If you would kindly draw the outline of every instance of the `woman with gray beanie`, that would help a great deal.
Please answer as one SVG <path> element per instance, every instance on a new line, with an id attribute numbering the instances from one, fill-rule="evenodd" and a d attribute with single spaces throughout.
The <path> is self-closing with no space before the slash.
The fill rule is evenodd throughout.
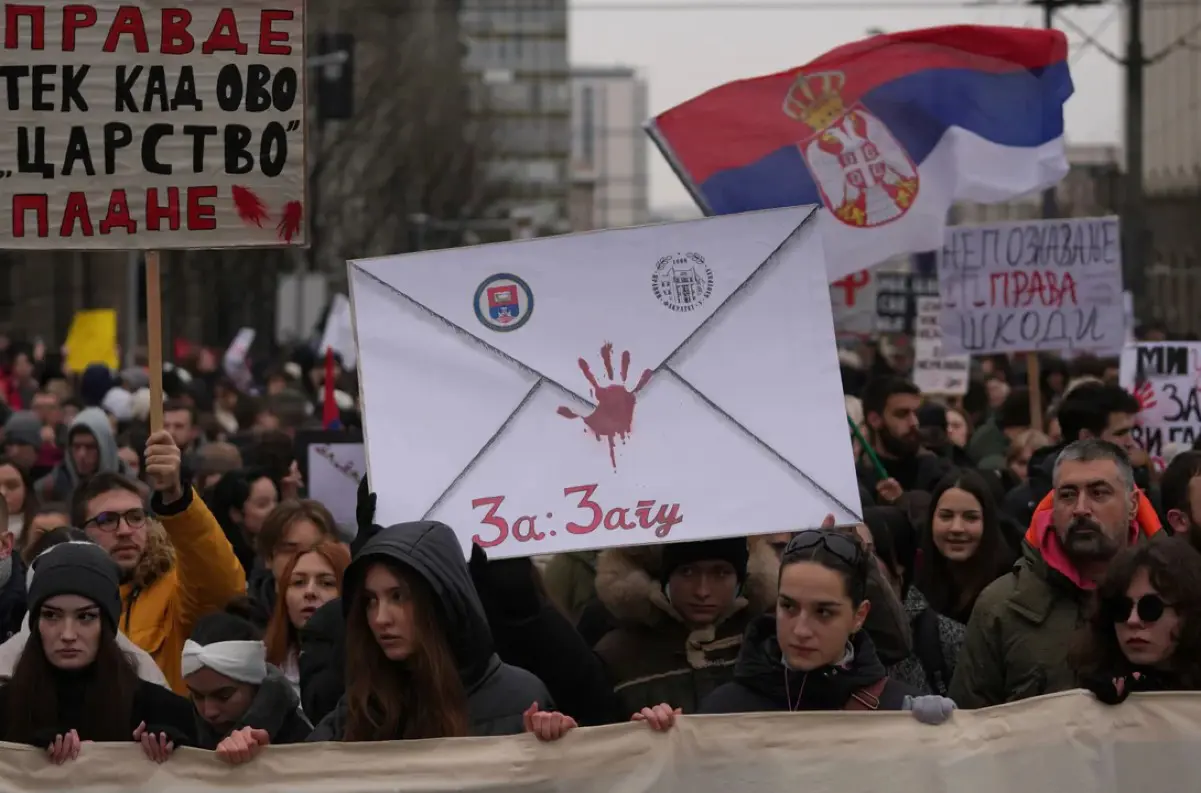
<path id="1" fill-rule="evenodd" d="M 29 548 L 32 558 L 26 570 L 24 589 L 29 592 L 38 565 L 56 548 L 63 544 L 78 543 L 94 544 L 81 529 L 60 527 L 40 534 Z M 116 637 L 117 644 L 135 663 L 139 677 L 143 680 L 166 688 L 170 688 L 163 673 L 154 660 L 147 652 L 135 644 L 123 633 L 118 630 Z M 22 651 L 31 634 L 31 617 L 28 611 L 19 632 L 0 644 L 0 685 L 11 678 Z"/>
<path id="2" fill-rule="evenodd" d="M 121 608 L 118 568 L 101 548 L 88 543 L 66 543 L 40 560 L 28 593 L 31 633 L 9 681 L 0 690 L 0 740 L 45 748 L 52 763 L 60 764 L 78 757 L 82 742 L 139 742 L 149 759 L 163 763 L 178 745 L 195 745 L 191 705 L 187 700 L 162 687 L 140 680 L 134 663 L 115 641 Z"/>

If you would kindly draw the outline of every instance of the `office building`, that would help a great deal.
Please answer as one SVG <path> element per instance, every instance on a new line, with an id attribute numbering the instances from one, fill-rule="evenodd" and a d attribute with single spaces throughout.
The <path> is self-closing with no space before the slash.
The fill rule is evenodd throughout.
<path id="1" fill-rule="evenodd" d="M 649 161 L 651 142 L 641 127 L 649 115 L 647 83 L 632 67 L 575 67 L 572 72 L 572 169 L 578 178 L 590 179 L 594 183 L 593 214 L 589 228 L 615 228 L 639 225 L 649 222 Z"/>
<path id="2" fill-rule="evenodd" d="M 570 122 L 571 104 L 566 0 L 461 0 L 460 27 L 466 52 L 463 68 L 468 77 L 472 112 L 488 135 L 484 153 L 490 176 L 500 197 L 499 207 L 511 216 L 528 218 L 540 234 L 568 230 L 570 183 Z"/>

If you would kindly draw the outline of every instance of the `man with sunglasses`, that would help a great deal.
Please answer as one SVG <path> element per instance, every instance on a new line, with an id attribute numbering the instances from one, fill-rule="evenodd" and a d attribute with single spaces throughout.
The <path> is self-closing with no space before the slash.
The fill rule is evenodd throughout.
<path id="1" fill-rule="evenodd" d="M 111 556 L 121 570 L 122 611 L 119 628 L 136 644 L 151 654 L 176 693 L 187 694 L 181 671 L 182 647 L 198 618 L 223 608 L 232 599 L 246 592 L 244 570 L 222 529 L 198 494 L 181 477 L 181 452 L 169 432 L 158 431 L 147 440 L 144 471 L 154 490 L 150 505 L 154 516 L 146 509 L 139 482 L 116 473 L 99 473 L 76 489 L 72 503 L 72 521 Z"/>
<path id="2" fill-rule="evenodd" d="M 1092 438 L 1069 443 L 1054 461 L 1052 491 L 1035 512 L 1023 542 L 1022 556 L 1011 572 L 989 585 L 979 596 L 967 628 L 967 633 L 950 688 L 950 697 L 963 708 L 980 708 L 1075 688 L 1078 684 L 1066 658 L 1074 631 L 1084 620 L 1091 594 L 1119 550 L 1158 533 L 1161 527 L 1153 508 L 1136 486 L 1129 458 L 1119 446 L 1104 440 Z"/>

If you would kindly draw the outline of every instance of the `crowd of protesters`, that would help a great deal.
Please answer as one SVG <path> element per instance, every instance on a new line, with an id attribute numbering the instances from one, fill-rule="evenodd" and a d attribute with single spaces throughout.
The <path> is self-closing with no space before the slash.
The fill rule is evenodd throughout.
<path id="1" fill-rule="evenodd" d="M 314 741 L 376 741 L 531 733 L 550 742 L 574 728 L 634 720 L 662 732 L 686 714 L 853 710 L 910 711 L 919 730 L 948 721 L 956 707 L 975 709 L 1083 686 L 1110 704 L 1137 690 L 1195 690 L 1201 682 L 1201 472 L 1201 452 L 1180 449 L 1162 471 L 1133 442 L 1140 404 L 1116 383 L 1116 363 L 1093 359 L 1041 361 L 1044 415 L 1032 416 L 1021 363 L 1000 356 L 977 361 L 969 394 L 953 401 L 922 394 L 904 375 L 908 366 L 868 350 L 844 354 L 844 389 L 853 423 L 864 522 L 851 526 L 799 527 L 792 533 L 561 554 L 547 559 L 489 560 L 477 545 L 467 559 L 452 528 L 426 520 L 379 527 L 368 481 L 360 486 L 356 525 L 338 525 L 325 505 L 307 498 L 293 450 L 295 432 L 320 421 L 323 380 L 335 377 L 341 426 L 357 426 L 354 376 L 304 350 L 257 374 L 255 394 L 236 386 L 207 354 L 165 372 L 164 429 L 151 433 L 149 379 L 145 369 L 64 371 L 60 355 L 0 338 L 0 679 L 0 739 L 42 747 L 53 763 L 70 762 L 87 742 L 137 741 L 152 762 L 165 762 L 180 745 L 212 750 L 229 763 L 246 763 L 272 745 Z"/>

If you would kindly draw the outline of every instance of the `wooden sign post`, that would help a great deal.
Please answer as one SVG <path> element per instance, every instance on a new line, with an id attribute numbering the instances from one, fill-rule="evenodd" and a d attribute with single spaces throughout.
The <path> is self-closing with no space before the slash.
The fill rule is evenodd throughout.
<path id="1" fill-rule="evenodd" d="M 163 370 L 162 307 L 161 279 L 159 253 L 156 249 L 145 252 L 145 275 L 147 314 L 147 348 L 151 398 L 150 407 L 150 428 L 152 433 L 162 430 L 164 425 Z"/>

